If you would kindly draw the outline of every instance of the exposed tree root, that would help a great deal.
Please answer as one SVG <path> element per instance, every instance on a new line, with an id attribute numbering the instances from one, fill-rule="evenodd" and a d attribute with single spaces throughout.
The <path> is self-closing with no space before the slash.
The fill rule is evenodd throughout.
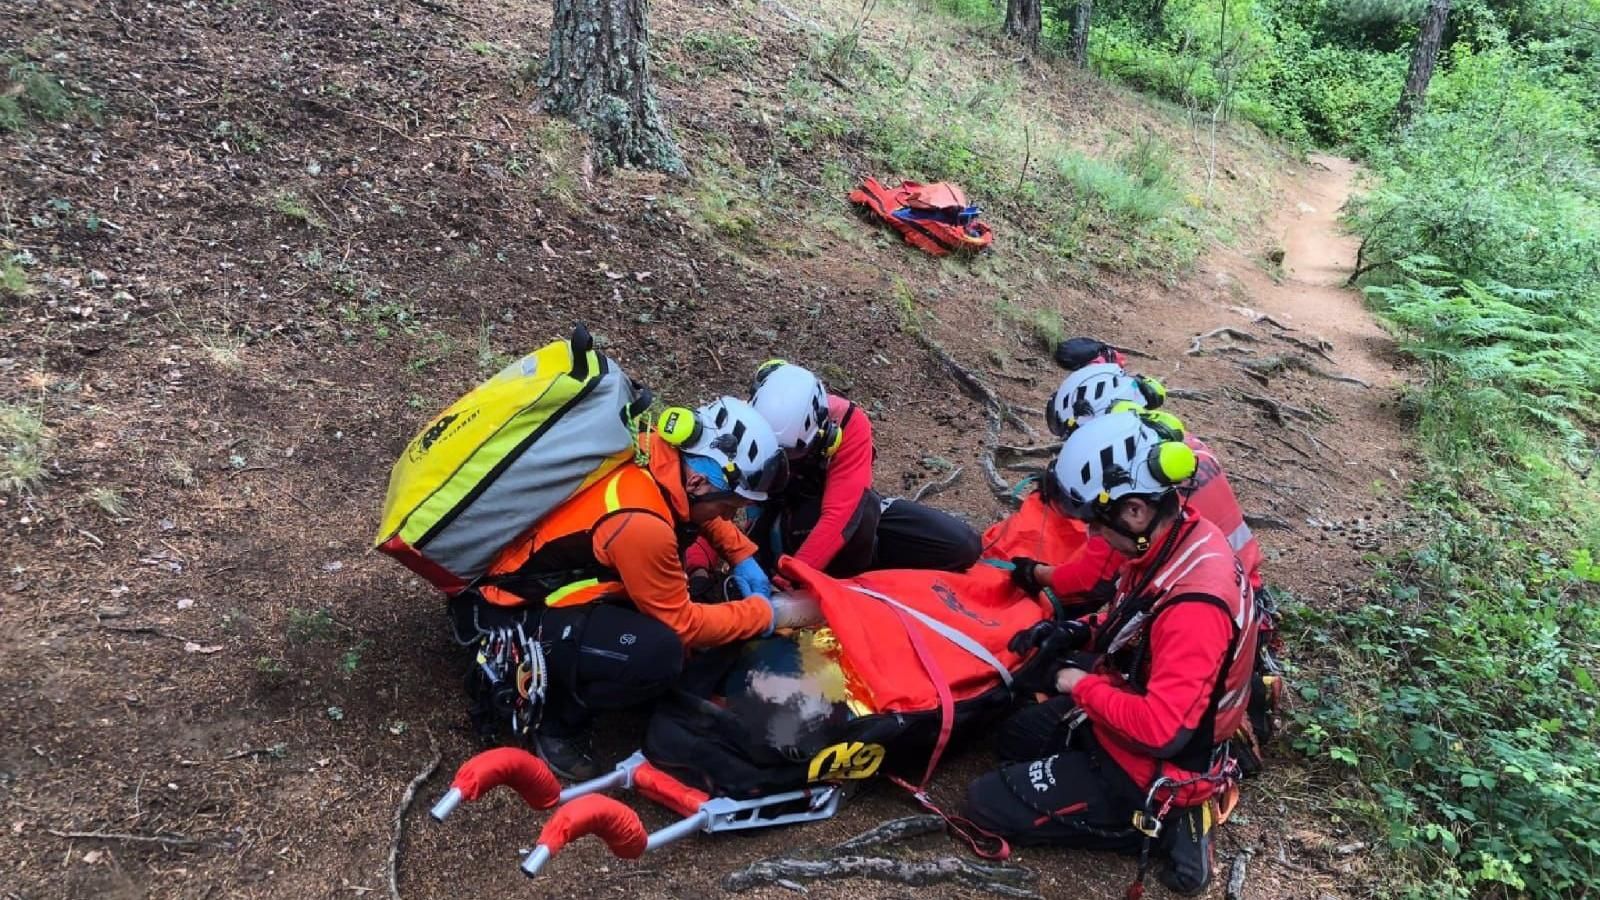
<path id="1" fill-rule="evenodd" d="M 1010 422 L 1032 438 L 1036 435 L 1034 429 L 1018 417 L 974 374 L 952 358 L 938 343 L 919 333 L 920 339 L 928 353 L 952 378 L 964 393 L 985 407 L 986 426 L 979 463 L 992 494 L 1005 506 L 1016 507 L 1020 503 L 1011 493 L 1009 483 L 1000 475 L 995 460 L 995 452 L 1003 423 Z"/>
<path id="2" fill-rule="evenodd" d="M 1204 403 L 1214 403 L 1216 398 L 1207 392 L 1195 390 L 1176 388 L 1169 388 L 1167 392 L 1168 397 Z"/>
<path id="3" fill-rule="evenodd" d="M 1246 374 L 1259 379 L 1290 369 L 1298 370 L 1317 377 L 1340 382 L 1355 384 L 1365 388 L 1372 387 L 1369 383 L 1354 377 L 1325 371 L 1302 357 L 1301 356 L 1271 356 L 1252 361 L 1238 363 L 1242 368 L 1248 370 Z"/>
<path id="4" fill-rule="evenodd" d="M 1250 333 L 1229 327 L 1221 327 L 1196 336 L 1192 340 L 1191 347 L 1186 351 L 1187 355 L 1194 356 L 1203 354 L 1203 342 L 1212 338 L 1225 337 L 1235 341 L 1250 342 L 1257 342 L 1259 339 Z"/>
<path id="5" fill-rule="evenodd" d="M 1320 338 L 1310 341 L 1283 334 L 1273 333 L 1269 336 L 1318 355 L 1330 362 L 1334 362 L 1329 352 L 1335 348 L 1332 343 Z"/>
<path id="6" fill-rule="evenodd" d="M 831 852 L 835 854 L 848 853 L 857 853 L 868 848 L 921 835 L 943 831 L 946 826 L 942 817 L 931 814 L 899 818 L 882 823 L 834 846 Z"/>
<path id="7" fill-rule="evenodd" d="M 405 815 L 412 803 L 420 786 L 436 772 L 442 760 L 442 754 L 435 739 L 430 733 L 429 739 L 432 756 L 430 762 L 411 780 L 403 794 L 393 816 L 393 829 L 387 864 L 388 888 L 391 900 L 402 900 L 398 885 L 398 860 L 403 840 Z"/>
<path id="8" fill-rule="evenodd" d="M 942 492 L 955 484 L 963 473 L 963 467 L 957 466 L 946 478 L 927 482 L 921 486 L 909 498 L 914 501 L 920 501 L 925 498 Z"/>
<path id="9" fill-rule="evenodd" d="M 1331 422 L 1333 418 L 1324 412 L 1311 410 L 1230 388 L 1229 393 L 1237 399 L 1254 406 L 1268 413 L 1278 425 L 1287 425 L 1291 418 L 1312 422 Z"/>
<path id="10" fill-rule="evenodd" d="M 846 856 L 816 860 L 788 858 L 771 858 L 758 861 L 724 877 L 721 883 L 725 890 L 739 892 L 781 881 L 862 878 L 919 886 L 955 882 L 999 896 L 1018 898 L 1039 898 L 1038 892 L 1021 886 L 1033 884 L 1038 879 L 1034 872 L 1017 866 L 981 864 L 954 857 L 923 861 L 905 861 L 879 857 Z"/>

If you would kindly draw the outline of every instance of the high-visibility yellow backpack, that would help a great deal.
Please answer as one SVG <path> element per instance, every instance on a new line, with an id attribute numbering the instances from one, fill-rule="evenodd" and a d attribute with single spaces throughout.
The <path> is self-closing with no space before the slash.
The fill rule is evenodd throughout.
<path id="1" fill-rule="evenodd" d="M 650 407 L 649 391 L 637 388 L 615 363 L 594 350 L 591 334 L 580 323 L 570 337 L 535 350 L 472 390 L 433 419 L 408 445 L 392 470 L 375 545 L 449 595 L 461 592 L 486 572 L 497 552 L 575 494 L 635 456 L 636 420 Z"/>

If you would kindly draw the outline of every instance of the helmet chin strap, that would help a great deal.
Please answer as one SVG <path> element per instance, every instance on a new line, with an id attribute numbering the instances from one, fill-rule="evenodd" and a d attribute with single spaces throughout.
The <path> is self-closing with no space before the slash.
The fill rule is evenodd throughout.
<path id="1" fill-rule="evenodd" d="M 1117 511 L 1121 505 L 1120 501 L 1100 517 L 1100 524 L 1134 543 L 1133 557 L 1143 557 L 1151 548 L 1151 540 L 1154 534 L 1165 522 L 1165 518 L 1159 515 L 1154 516 L 1149 526 L 1141 531 L 1136 531 L 1123 527 L 1118 518 Z"/>

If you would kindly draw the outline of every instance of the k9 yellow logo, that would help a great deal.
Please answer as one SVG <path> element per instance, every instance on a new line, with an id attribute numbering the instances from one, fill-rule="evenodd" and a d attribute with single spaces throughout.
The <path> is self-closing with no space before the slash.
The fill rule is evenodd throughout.
<path id="1" fill-rule="evenodd" d="M 869 778 L 877 772 L 885 757 L 885 750 L 882 745 L 857 742 L 842 742 L 823 749 L 810 762 L 808 776 L 810 782 Z"/>

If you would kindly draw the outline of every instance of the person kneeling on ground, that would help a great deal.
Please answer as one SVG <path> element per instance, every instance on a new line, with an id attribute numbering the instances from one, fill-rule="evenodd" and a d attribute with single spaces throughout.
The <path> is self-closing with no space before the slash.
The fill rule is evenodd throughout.
<path id="1" fill-rule="evenodd" d="M 981 548 L 978 533 L 954 516 L 903 498 L 882 499 L 872 488 L 875 451 L 872 425 L 863 409 L 843 397 L 829 394 L 820 379 L 807 368 L 772 359 L 757 370 L 751 403 L 770 423 L 789 460 L 791 476 L 787 486 L 763 505 L 750 532 L 770 566 L 784 553 L 838 578 L 878 569 L 932 569 L 962 572 L 977 561 Z"/>
<path id="2" fill-rule="evenodd" d="M 1189 511 L 1219 526 L 1235 554 L 1244 564 L 1252 589 L 1260 590 L 1262 552 L 1216 455 L 1202 440 L 1185 432 L 1178 418 L 1154 411 L 1164 402 L 1165 390 L 1152 379 L 1131 375 L 1115 362 L 1093 362 L 1068 374 L 1053 397 L 1046 416 L 1051 432 L 1064 439 L 1085 424 L 1113 411 L 1152 411 L 1146 415 L 1172 431 L 1195 453 L 1198 469 L 1179 494 Z M 1112 579 L 1125 558 L 1103 540 L 1091 538 L 1076 556 L 1053 565 L 1026 557 L 1013 557 L 1013 577 L 1018 586 L 1032 594 L 1047 586 L 1067 604 L 1068 612 L 1088 612 L 1100 607 L 1109 596 Z M 1050 483 L 1047 478 L 1042 489 L 1048 491 Z"/>
<path id="3" fill-rule="evenodd" d="M 1212 870 L 1212 828 L 1218 818 L 1218 799 L 1232 793 L 1238 772 L 1226 746 L 1246 715 L 1257 636 L 1256 605 L 1243 569 L 1218 526 L 1189 512 L 1179 502 L 1177 487 L 1195 474 L 1196 454 L 1132 412 L 1108 414 L 1080 427 L 1068 438 L 1052 469 L 1052 502 L 1061 514 L 1080 520 L 1127 559 L 1116 576 L 1114 602 L 1101 616 L 1041 625 L 1018 635 L 1014 649 L 1058 653 L 1066 664 L 1054 676 L 1055 698 L 1016 713 L 1001 729 L 999 744 L 1006 765 L 975 780 L 969 787 L 965 814 L 978 825 L 1017 841 L 1149 853 L 1146 835 L 1156 836 L 1167 863 L 1160 877 L 1171 889 L 1188 895 L 1205 889 Z"/>
<path id="4" fill-rule="evenodd" d="M 582 780 L 600 774 L 589 747 L 594 710 L 617 709 L 648 701 L 670 689 L 683 669 L 685 651 L 728 644 L 821 619 L 814 607 L 775 593 L 755 558 L 756 548 L 728 518 L 749 503 L 764 501 L 787 480 L 787 461 L 766 421 L 746 401 L 725 397 L 699 409 L 671 408 L 662 414 L 658 430 L 640 436 L 648 464 L 627 463 L 576 495 L 498 555 L 478 592 L 486 603 L 501 609 L 534 606 L 539 611 L 526 625 L 538 629 L 546 651 L 550 682 L 534 742 L 537 752 L 559 775 Z M 680 550 L 701 533 L 729 564 L 742 598 L 712 606 L 690 601 Z"/>

